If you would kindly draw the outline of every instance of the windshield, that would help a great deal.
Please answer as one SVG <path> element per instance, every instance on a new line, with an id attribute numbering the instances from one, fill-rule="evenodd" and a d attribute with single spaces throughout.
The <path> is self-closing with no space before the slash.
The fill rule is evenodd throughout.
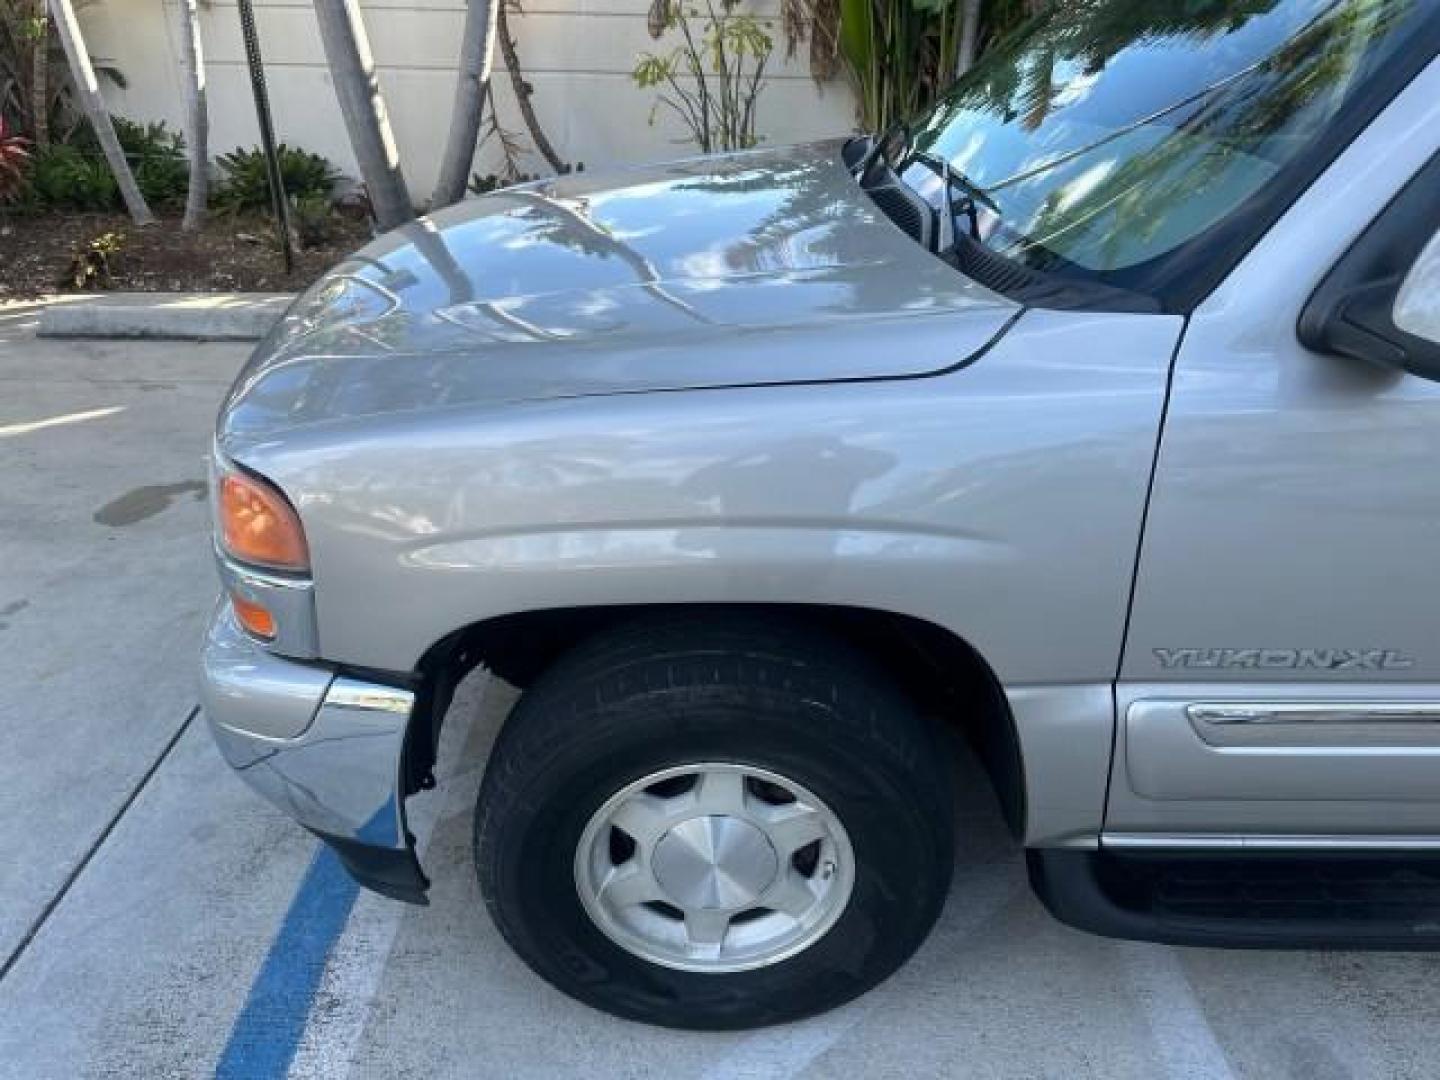
<path id="1" fill-rule="evenodd" d="M 1415 34 L 1433 35 L 1438 0 L 1072 0 L 1033 21 L 968 74 L 912 131 L 909 156 L 896 163 L 904 180 L 939 205 L 940 180 L 920 155 L 944 158 L 989 199 L 979 210 L 979 243 L 1030 268 L 1135 288 L 1160 261 L 1218 228 L 1301 159 Z"/>

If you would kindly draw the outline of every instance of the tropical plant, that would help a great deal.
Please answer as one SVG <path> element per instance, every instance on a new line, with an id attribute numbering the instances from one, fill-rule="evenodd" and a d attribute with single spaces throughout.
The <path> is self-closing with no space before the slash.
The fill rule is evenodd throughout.
<path id="1" fill-rule="evenodd" d="M 108 287 L 111 281 L 113 268 L 122 253 L 126 240 L 124 233 L 106 232 L 83 245 L 74 253 L 60 282 L 61 287 L 79 289 Z"/>
<path id="2" fill-rule="evenodd" d="M 0 115 L 0 204 L 16 201 L 26 187 L 30 162 L 29 140 L 8 131 L 4 118 Z"/>
<path id="3" fill-rule="evenodd" d="M 657 40 L 677 32 L 682 41 L 667 54 L 644 53 L 638 59 L 631 76 L 639 88 L 659 90 L 650 116 L 653 124 L 662 106 L 677 115 L 689 130 L 691 139 L 703 153 L 747 149 L 757 145 L 756 108 L 774 43 L 766 20 L 738 11 L 740 0 L 704 0 L 704 11 L 685 7 L 685 0 L 653 0 L 649 22 L 651 35 Z"/>
<path id="4" fill-rule="evenodd" d="M 246 211 L 263 211 L 271 205 L 266 159 L 262 149 L 256 147 L 249 149 L 239 148 L 216 159 L 222 178 L 214 195 L 213 206 L 232 213 Z M 295 200 L 323 199 L 328 203 L 340 174 L 324 156 L 281 145 L 276 148 L 284 190 L 288 198 Z"/>
<path id="5" fill-rule="evenodd" d="M 122 150 L 100 90 L 98 81 L 75 12 L 72 0 L 49 0 L 52 17 L 65 53 L 80 107 L 88 119 L 114 177 L 124 203 L 136 224 L 142 226 L 154 222 L 154 217 L 141 192 Z"/>
<path id="6" fill-rule="evenodd" d="M 52 49 L 55 44 L 50 28 L 44 0 L 6 0 L 0 3 L 0 119 L 4 119 L 14 135 L 27 136 L 38 145 L 44 146 L 49 136 L 50 91 L 48 73 Z"/>
<path id="7" fill-rule="evenodd" d="M 856 85 L 860 101 L 861 125 L 868 131 L 879 131 L 918 114 L 965 72 L 985 48 L 1045 6 L 1045 0 L 839 0 L 834 13 L 839 54 Z M 829 28 L 821 23 L 818 8 L 815 34 L 822 39 Z"/>
<path id="8" fill-rule="evenodd" d="M 35 205 L 61 209 L 106 211 L 123 208 L 118 186 L 93 132 L 89 128 L 77 131 L 69 143 L 56 143 L 34 150 L 33 173 L 26 199 Z M 132 169 L 138 187 L 146 203 L 173 209 L 185 199 L 187 180 L 183 138 L 160 122 L 141 124 L 118 117 L 110 118 L 123 155 Z"/>
<path id="9" fill-rule="evenodd" d="M 113 211 L 120 203 L 119 189 L 109 166 L 103 157 L 87 153 L 72 145 L 53 143 L 48 147 L 36 150 L 32 158 L 30 178 L 25 197 L 27 202 L 43 208 L 99 212 Z"/>
<path id="10" fill-rule="evenodd" d="M 76 101 L 74 87 L 65 75 L 66 57 L 47 11 L 47 0 L 0 0 L 0 111 L 12 133 L 29 138 L 38 150 L 53 140 L 66 142 L 85 118 Z M 101 79 L 123 89 L 127 82 L 116 67 L 91 59 L 94 72 Z M 77 0 L 76 7 L 81 9 L 94 0 Z"/>
<path id="11" fill-rule="evenodd" d="M 177 26 L 186 117 L 185 128 L 188 139 L 187 191 L 182 229 L 195 230 L 203 223 L 208 199 L 209 178 L 208 141 L 208 122 L 203 53 L 199 24 L 197 0 L 179 0 L 176 6 L 179 22 Z"/>
<path id="12" fill-rule="evenodd" d="M 185 198 L 188 183 L 184 136 L 168 129 L 165 122 L 139 123 L 116 116 L 111 118 L 124 155 L 133 168 L 137 184 L 147 202 L 170 209 L 178 207 Z"/>
<path id="13" fill-rule="evenodd" d="M 379 228 L 388 230 L 412 219 L 415 215 L 375 70 L 369 43 L 357 0 L 313 0 L 322 42 L 340 109 L 352 147 Z"/>
<path id="14" fill-rule="evenodd" d="M 0 4 L 0 120 L 4 121 L 14 137 L 35 134 L 34 115 L 36 56 L 47 52 L 49 32 L 43 0 L 8 0 Z M 42 115 L 49 110 L 41 108 Z"/>
<path id="15" fill-rule="evenodd" d="M 0 203 L 12 203 L 18 199 L 26 186 L 30 168 L 30 141 L 20 135 L 12 135 L 6 128 L 4 117 L 0 117 Z"/>

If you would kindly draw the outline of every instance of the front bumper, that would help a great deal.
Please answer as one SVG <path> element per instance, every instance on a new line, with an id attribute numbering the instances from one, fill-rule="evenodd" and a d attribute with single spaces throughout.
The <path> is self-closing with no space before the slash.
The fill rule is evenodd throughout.
<path id="1" fill-rule="evenodd" d="M 228 764 L 254 789 L 328 843 L 362 885 L 397 899 L 423 904 L 428 883 L 418 863 L 405 821 L 403 776 L 406 735 L 416 699 L 412 690 L 343 676 L 321 666 L 284 659 L 259 648 L 235 623 L 229 604 L 222 602 L 212 617 L 202 654 L 202 700 L 211 732 Z"/>

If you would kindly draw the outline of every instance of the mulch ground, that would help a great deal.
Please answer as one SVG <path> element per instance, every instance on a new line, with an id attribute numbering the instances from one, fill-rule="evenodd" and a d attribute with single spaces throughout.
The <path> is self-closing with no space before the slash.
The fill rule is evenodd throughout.
<path id="1" fill-rule="evenodd" d="M 24 299 L 68 291 L 296 291 L 311 283 L 333 264 L 368 241 L 371 234 L 366 222 L 336 217 L 333 236 L 327 243 L 296 252 L 295 270 L 286 274 L 272 222 L 268 218 L 213 215 L 201 231 L 182 232 L 178 218 L 166 217 L 146 228 L 136 228 L 126 215 L 74 212 L 34 215 L 0 213 L 0 299 Z M 92 277 L 77 290 L 73 277 L 73 264 L 97 238 L 109 233 L 119 236 L 118 253 L 105 259 L 107 273 Z"/>

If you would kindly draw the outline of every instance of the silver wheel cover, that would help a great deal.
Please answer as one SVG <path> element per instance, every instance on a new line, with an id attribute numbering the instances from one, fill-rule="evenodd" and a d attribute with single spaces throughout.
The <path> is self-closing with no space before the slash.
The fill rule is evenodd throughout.
<path id="1" fill-rule="evenodd" d="M 732 763 L 702 763 L 665 769 L 630 783 L 603 804 L 589 820 L 577 846 L 573 871 L 579 898 L 597 928 L 630 954 L 666 967 L 695 972 L 720 973 L 753 970 L 790 958 L 817 942 L 842 915 L 854 886 L 855 862 L 849 839 L 837 816 L 818 797 L 794 781 L 764 769 Z"/>

